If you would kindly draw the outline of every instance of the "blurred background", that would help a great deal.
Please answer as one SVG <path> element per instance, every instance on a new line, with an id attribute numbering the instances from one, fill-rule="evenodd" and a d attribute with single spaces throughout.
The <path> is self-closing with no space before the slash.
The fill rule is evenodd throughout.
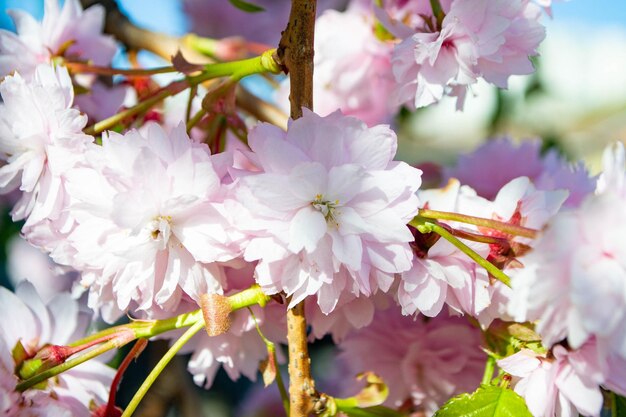
<path id="1" fill-rule="evenodd" d="M 501 91 L 480 81 L 468 96 L 463 113 L 455 111 L 455 100 L 446 98 L 436 105 L 411 113 L 401 113 L 396 122 L 400 140 L 399 158 L 415 164 L 428 161 L 444 164 L 453 164 L 460 153 L 469 152 L 489 138 L 507 135 L 517 139 L 541 137 L 547 146 L 555 147 L 572 160 L 584 159 L 594 173 L 598 172 L 600 154 L 605 145 L 616 140 L 626 140 L 626 0 L 572 0 L 553 4 L 552 17 L 544 16 L 547 37 L 536 60 L 537 73 L 529 77 L 511 77 L 509 90 Z M 277 398 L 276 391 L 262 392 L 258 386 L 242 380 L 233 384 L 222 370 L 209 393 L 195 387 L 185 369 L 186 361 L 180 357 L 166 371 L 169 376 L 160 378 L 138 415 L 144 416 L 229 416 L 235 409 L 237 415 L 254 415 L 261 407 L 248 407 L 251 401 L 258 405 Z M 182 0 L 118 0 L 120 6 L 136 25 L 176 35 L 186 33 L 192 25 L 183 11 Z M 33 255 L 16 238 L 20 226 L 12 223 L 8 214 L 9 207 L 3 207 L 0 216 L 0 284 L 11 287 L 10 275 L 16 280 L 21 273 L 19 267 L 6 261 L 10 252 L 22 259 Z M 151 347 L 130 370 L 121 390 L 122 401 L 128 401 L 146 374 L 167 348 L 166 342 Z M 5 10 L 13 8 L 25 9 L 40 19 L 43 12 L 43 0 L 0 0 L 0 28 L 13 30 L 13 25 Z M 316 344 L 313 360 L 316 365 L 317 379 L 322 381 L 332 374 L 332 347 L 328 340 Z M 48 267 L 44 259 L 39 261 L 43 270 Z M 259 88 L 260 93 L 268 94 L 267 89 Z M 231 7 L 224 1 L 224 7 Z"/>
<path id="2" fill-rule="evenodd" d="M 504 134 L 519 138 L 541 137 L 553 146 L 557 146 L 572 160 L 584 159 L 590 164 L 592 173 L 599 169 L 599 153 L 606 143 L 626 139 L 626 32 L 626 3 L 622 0 L 555 0 L 551 18 L 545 15 L 544 22 L 547 28 L 547 37 L 541 48 L 541 55 L 536 59 L 537 73 L 531 77 L 511 77 L 509 91 L 499 91 L 483 82 L 475 86 L 469 95 L 463 112 L 454 111 L 454 99 L 445 99 L 438 104 L 402 118 L 398 127 L 401 135 L 400 157 L 408 162 L 417 163 L 425 161 L 452 163 L 460 152 L 469 151 L 488 138 Z M 192 25 L 183 11 L 182 0 L 118 0 L 119 4 L 135 24 L 151 29 L 179 35 L 187 32 Z M 5 10 L 11 8 L 23 8 L 41 18 L 43 0 L 0 0 L 0 27 L 12 30 L 12 23 Z M 224 7 L 231 7 L 225 0 Z"/>

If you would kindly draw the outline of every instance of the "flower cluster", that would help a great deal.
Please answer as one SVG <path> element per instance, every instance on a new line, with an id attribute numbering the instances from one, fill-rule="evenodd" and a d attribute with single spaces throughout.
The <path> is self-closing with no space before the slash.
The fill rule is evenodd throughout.
<path id="1" fill-rule="evenodd" d="M 509 310 L 517 320 L 538 320 L 537 329 L 548 347 L 566 340 L 571 348 L 578 349 L 594 337 L 597 343 L 599 353 L 603 359 L 616 355 L 626 359 L 626 336 L 623 325 L 626 312 L 624 308 L 625 296 L 623 289 L 626 282 L 626 269 L 624 248 L 622 244 L 623 223 L 626 207 L 624 188 L 624 149 L 621 145 L 607 149 L 604 156 L 604 172 L 599 179 L 597 192 L 588 196 L 577 209 L 561 213 L 555 217 L 546 231 L 536 242 L 536 249 L 521 259 L 526 267 L 513 277 L 514 296 Z M 550 275 L 549 281 L 542 278 Z"/>
<path id="2" fill-rule="evenodd" d="M 318 294 L 318 303 L 325 315 L 333 311 L 343 291 L 368 296 L 379 290 L 388 291 L 394 279 L 395 274 L 409 269 L 411 253 L 408 243 L 413 238 L 406 225 L 417 212 L 416 191 L 420 184 L 420 171 L 404 163 L 392 161 L 396 150 L 396 135 L 386 126 L 367 127 L 362 121 L 335 113 L 322 118 L 307 110 L 302 118 L 292 122 L 286 133 L 274 126 L 262 124 L 249 133 L 249 142 L 259 172 L 239 174 L 238 200 L 246 210 L 240 214 L 241 226 L 249 235 L 244 257 L 248 261 L 259 261 L 256 269 L 257 281 L 269 295 L 283 291 L 292 298 L 290 305 L 294 305 L 310 295 Z"/>
<path id="3" fill-rule="evenodd" d="M 188 334 L 181 352 L 190 354 L 188 368 L 196 384 L 211 387 L 221 366 L 231 379 L 256 379 L 260 361 L 268 359 L 268 345 L 286 343 L 286 310 L 301 305 L 307 315 L 310 341 L 331 336 L 348 372 L 372 371 L 381 376 L 389 389 L 384 405 L 429 417 L 451 397 L 490 382 L 489 367 L 497 362 L 499 387 L 517 391 L 534 417 L 600 416 L 603 389 L 626 395 L 626 380 L 621 370 L 626 364 L 626 250 L 623 244 L 626 192 L 625 150 L 620 144 L 605 151 L 603 174 L 593 178 L 581 164 L 571 164 L 554 149 L 542 154 L 540 141 L 493 140 L 443 170 L 441 187 L 424 189 L 421 170 L 397 159 L 398 137 L 387 123 L 402 105 L 415 109 L 455 95 L 459 109 L 468 90 L 481 78 L 504 89 L 511 75 L 532 73 L 531 60 L 545 34 L 539 19 L 551 1 L 499 0 L 354 1 L 338 10 L 323 10 L 316 22 L 314 94 L 319 114 L 307 109 L 284 129 L 267 122 L 250 123 L 236 103 L 251 99 L 233 86 L 253 59 L 205 66 L 189 64 L 178 56 L 169 68 L 120 70 L 108 67 L 117 48 L 112 38 L 102 33 L 105 10 L 98 5 L 83 11 L 78 0 L 46 0 L 42 23 L 23 12 L 12 12 L 17 32 L 0 31 L 0 193 L 9 195 L 13 220 L 20 221 L 23 240 L 11 243 L 10 273 L 17 289 L 14 293 L 0 287 L 0 316 L 21 319 L 0 321 L 0 415 L 20 415 L 101 416 L 114 371 L 94 360 L 23 391 L 33 373 L 60 365 L 70 356 L 115 339 L 119 330 L 140 339 L 183 328 L 194 317 L 193 331 L 206 324 L 208 333 Z M 87 327 L 87 311 L 111 324 L 126 314 L 136 322 L 75 343 Z M 217 335 L 211 333 L 206 299 L 227 301 L 227 319 Z M 238 57 L 275 41 L 251 25 L 248 41 L 239 40 Z M 219 37 L 242 17 L 225 8 L 212 16 L 227 28 L 212 27 Z M 101 123 L 90 124 L 118 110 L 127 90 L 138 105 Z M 148 74 L 185 71 L 185 77 L 162 86 Z M 263 301 L 234 304 L 247 289 L 257 291 Z M 272 111 L 255 102 L 245 112 L 270 119 Z M 203 38 L 204 51 L 219 61 L 234 51 L 207 51 L 212 40 Z M 286 18 L 285 4 L 267 1 L 267 8 Z M 184 6 L 200 19 L 202 6 L 187 0 Z M 189 88 L 189 94 L 178 102 L 160 102 Z M 285 80 L 275 96 L 285 99 L 290 85 Z M 274 23 L 275 16 L 267 12 L 256 24 Z M 112 89 L 97 75 L 115 76 Z M 332 388 L 354 389 L 343 380 Z M 130 65 L 140 65 L 130 52 Z M 332 0 L 322 8 L 340 5 Z"/>
<path id="4" fill-rule="evenodd" d="M 445 95 L 457 96 L 457 108 L 462 109 L 468 87 L 481 78 L 501 88 L 507 88 L 509 75 L 531 74 L 534 69 L 529 57 L 537 54 L 537 48 L 545 36 L 544 27 L 539 23 L 540 9 L 528 0 L 483 0 L 479 1 L 463 0 L 442 2 L 439 10 L 432 10 L 424 3 L 419 13 L 405 1 L 392 3 L 407 3 L 403 6 L 392 7 L 390 19 L 394 21 L 394 31 L 404 39 L 396 48 L 393 57 L 393 72 L 398 85 L 398 100 L 418 108 L 437 102 Z M 400 23 L 407 20 L 413 24 L 409 27 Z"/>
<path id="5" fill-rule="evenodd" d="M 370 125 L 388 121 L 402 104 L 410 108 L 420 108 L 439 101 L 445 96 L 457 97 L 457 108 L 462 110 L 467 90 L 481 78 L 501 88 L 507 88 L 510 75 L 531 74 L 534 70 L 530 57 L 537 55 L 537 49 L 545 36 L 545 29 L 540 22 L 542 15 L 540 6 L 528 0 L 483 0 L 476 2 L 469 0 L 452 0 L 430 2 L 384 1 L 381 8 L 368 1 L 352 1 L 344 13 L 328 9 L 317 20 L 315 38 L 315 54 L 314 93 L 317 110 L 322 114 L 327 114 L 338 108 L 346 114 L 357 116 Z M 287 103 L 289 83 L 284 82 L 278 94 L 278 102 Z M 440 4 L 434 11 L 431 4 Z"/>
<path id="6" fill-rule="evenodd" d="M 371 325 L 349 335 L 339 345 L 342 350 L 341 359 L 346 362 L 348 368 L 355 373 L 365 369 L 370 370 L 383 377 L 389 387 L 390 394 L 386 401 L 388 405 L 399 406 L 408 401 L 419 411 L 432 415 L 447 399 L 459 393 L 471 391 L 479 385 L 485 357 L 480 348 L 480 332 L 461 319 L 442 315 L 427 321 L 422 318 L 402 317 L 394 307 L 387 310 L 377 312 Z M 372 355 L 371 352 L 385 352 L 385 355 Z M 459 339 L 463 340 L 463 344 L 455 343 Z"/>

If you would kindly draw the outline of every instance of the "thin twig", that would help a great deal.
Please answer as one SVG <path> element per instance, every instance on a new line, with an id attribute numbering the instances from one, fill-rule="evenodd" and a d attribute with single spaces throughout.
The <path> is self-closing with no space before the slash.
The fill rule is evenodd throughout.
<path id="1" fill-rule="evenodd" d="M 144 49 L 153 53 L 169 61 L 180 50 L 185 58 L 195 63 L 211 63 L 215 61 L 189 47 L 184 37 L 179 38 L 169 35 L 140 28 L 131 23 L 120 11 L 115 0 L 81 0 L 82 6 L 86 8 L 97 3 L 102 5 L 106 11 L 106 17 L 105 32 L 112 35 L 129 49 L 137 50 Z M 239 106 L 259 120 L 271 123 L 286 129 L 287 116 L 278 109 L 272 106 L 240 87 L 237 91 L 236 99 Z"/>
<path id="2" fill-rule="evenodd" d="M 204 328 L 204 321 L 198 321 L 187 330 L 172 346 L 156 365 L 142 384 L 134 396 L 122 415 L 122 417 L 127 417 L 131 416 L 145 395 L 156 379 L 171 360 L 186 343 L 199 331 Z"/>

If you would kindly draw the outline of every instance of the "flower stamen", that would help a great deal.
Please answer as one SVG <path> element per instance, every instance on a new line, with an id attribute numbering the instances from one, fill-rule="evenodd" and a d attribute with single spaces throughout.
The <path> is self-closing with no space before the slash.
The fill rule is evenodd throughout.
<path id="1" fill-rule="evenodd" d="M 339 200 L 329 201 L 330 200 L 325 200 L 323 194 L 317 194 L 314 201 L 311 204 L 315 209 L 321 212 L 328 223 L 333 225 L 338 228 L 339 224 L 337 219 L 337 215 L 341 213 L 336 210 L 339 206 Z"/>

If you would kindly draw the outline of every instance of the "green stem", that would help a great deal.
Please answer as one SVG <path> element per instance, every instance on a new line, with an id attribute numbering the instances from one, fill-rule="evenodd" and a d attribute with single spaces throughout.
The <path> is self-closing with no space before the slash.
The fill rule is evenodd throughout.
<path id="1" fill-rule="evenodd" d="M 262 339 L 266 346 L 268 353 L 268 355 L 272 357 L 273 362 L 276 366 L 276 374 L 275 378 L 280 394 L 283 406 L 287 417 L 290 413 L 290 402 L 289 395 L 284 384 L 280 370 L 278 366 L 278 363 L 276 355 L 275 344 L 271 341 L 265 337 L 261 330 L 256 317 L 254 313 L 251 308 L 248 308 L 251 315 L 255 323 L 255 326 L 259 335 Z"/>
<path id="2" fill-rule="evenodd" d="M 82 345 L 106 336 L 125 331 L 132 331 L 136 338 L 146 337 L 147 338 L 172 330 L 189 326 L 202 318 L 202 314 L 200 309 L 191 312 L 182 314 L 178 316 L 163 320 L 144 321 L 140 320 L 130 323 L 112 327 L 93 334 L 71 343 L 68 345 L 73 347 Z"/>
<path id="3" fill-rule="evenodd" d="M 272 299 L 264 293 L 258 285 L 254 284 L 249 288 L 235 294 L 233 294 L 228 297 L 231 307 L 233 311 L 255 305 L 260 305 L 258 306 L 263 307 Z"/>
<path id="4" fill-rule="evenodd" d="M 131 335 L 127 335 L 109 340 L 96 348 L 54 367 L 35 375 L 32 377 L 20 383 L 16 387 L 17 391 L 21 392 L 42 382 L 50 378 L 68 370 L 100 355 L 112 349 L 119 348 L 136 339 Z"/>
<path id="5" fill-rule="evenodd" d="M 198 91 L 198 87 L 196 86 L 195 86 L 190 89 L 190 90 L 187 104 L 185 114 L 185 123 L 189 122 L 191 116 L 191 112 L 194 98 L 196 97 Z"/>
<path id="6" fill-rule="evenodd" d="M 187 120 L 186 126 L 187 134 L 190 134 L 191 131 L 198 123 L 207 113 L 205 109 L 201 108 L 198 112 L 195 113 L 192 117 Z"/>
<path id="7" fill-rule="evenodd" d="M 186 343 L 199 331 L 204 328 L 204 321 L 197 321 L 179 338 L 159 361 L 142 384 L 137 392 L 136 392 L 131 401 L 124 411 L 121 417 L 127 417 L 131 416 L 149 389 L 163 370 L 171 360 Z"/>
<path id="8" fill-rule="evenodd" d="M 159 74 L 178 72 L 178 70 L 172 66 L 144 69 L 126 69 L 106 67 L 96 66 L 78 62 L 64 62 L 62 65 L 66 66 L 71 73 L 89 73 L 103 75 L 124 75 L 130 77 L 145 77 L 157 74 Z"/>
<path id="9" fill-rule="evenodd" d="M 150 338 L 165 332 L 201 323 L 204 325 L 202 310 L 198 309 L 169 319 L 149 321 L 139 321 L 110 328 L 86 337 L 71 344 L 68 346 L 79 346 L 109 335 L 117 334 L 117 336 L 97 347 L 81 355 L 33 376 L 17 385 L 17 391 L 23 391 L 32 387 L 45 380 L 68 370 L 86 361 L 96 357 L 112 349 L 119 348 L 132 341 L 141 338 Z M 228 297 L 232 312 L 257 304 L 264 307 L 270 298 L 262 292 L 258 285 L 254 285 L 249 288 Z"/>
<path id="10" fill-rule="evenodd" d="M 133 331 L 136 338 L 144 337 L 149 338 L 165 332 L 189 326 L 202 319 L 202 311 L 199 309 L 167 319 L 145 321 L 139 320 L 130 323 L 112 327 L 93 334 L 67 345 L 70 346 L 78 346 L 106 336 L 127 330 Z M 270 298 L 262 292 L 259 286 L 255 284 L 248 288 L 228 297 L 231 307 L 233 311 L 253 305 L 259 304 L 263 308 L 270 299 Z"/>
<path id="11" fill-rule="evenodd" d="M 445 14 L 439 1 L 440 0 L 430 0 L 430 4 L 433 12 L 433 16 L 435 16 L 438 30 L 441 30 L 442 26 L 443 19 L 445 18 Z"/>
<path id="12" fill-rule="evenodd" d="M 287 416 L 289 415 L 290 405 L 290 401 L 288 392 L 284 383 L 280 369 L 277 369 L 276 377 L 276 381 L 280 394 L 282 403 Z M 277 360 L 275 350 L 273 350 L 272 353 L 275 362 L 277 365 Z"/>
<path id="13" fill-rule="evenodd" d="M 215 39 L 205 37 L 201 37 L 197 35 L 191 33 L 186 35 L 183 40 L 186 45 L 192 49 L 203 54 L 211 57 L 215 57 L 216 53 L 216 49 L 219 44 L 219 41 Z"/>
<path id="14" fill-rule="evenodd" d="M 237 61 L 221 63 L 209 64 L 205 66 L 201 74 L 194 76 L 189 76 L 183 80 L 177 81 L 153 96 L 138 104 L 128 109 L 95 124 L 85 129 L 85 133 L 95 135 L 113 127 L 125 119 L 129 118 L 142 113 L 146 111 L 159 102 L 166 98 L 177 94 L 187 89 L 187 88 L 196 86 L 211 79 L 228 76 L 237 81 L 247 76 L 266 72 L 279 73 L 280 69 L 273 57 L 275 50 L 268 50 L 261 55 L 253 58 Z"/>
<path id="15" fill-rule="evenodd" d="M 412 220 L 409 224 L 417 228 L 422 233 L 426 233 L 435 232 L 444 238 L 477 263 L 484 268 L 494 277 L 506 285 L 510 287 L 510 278 L 503 272 L 491 263 L 482 257 L 470 248 L 440 225 L 422 219 L 418 216 Z"/>
<path id="16" fill-rule="evenodd" d="M 486 362 L 484 374 L 482 380 L 481 385 L 490 385 L 493 378 L 494 370 L 495 370 L 496 360 L 494 356 L 489 355 Z"/>
<path id="17" fill-rule="evenodd" d="M 536 238 L 539 232 L 538 230 L 510 224 L 496 220 L 483 218 L 455 213 L 424 209 L 420 209 L 418 215 L 425 218 L 443 220 L 447 220 L 460 222 L 488 228 L 498 230 L 512 235 L 516 235 L 529 238 Z"/>

